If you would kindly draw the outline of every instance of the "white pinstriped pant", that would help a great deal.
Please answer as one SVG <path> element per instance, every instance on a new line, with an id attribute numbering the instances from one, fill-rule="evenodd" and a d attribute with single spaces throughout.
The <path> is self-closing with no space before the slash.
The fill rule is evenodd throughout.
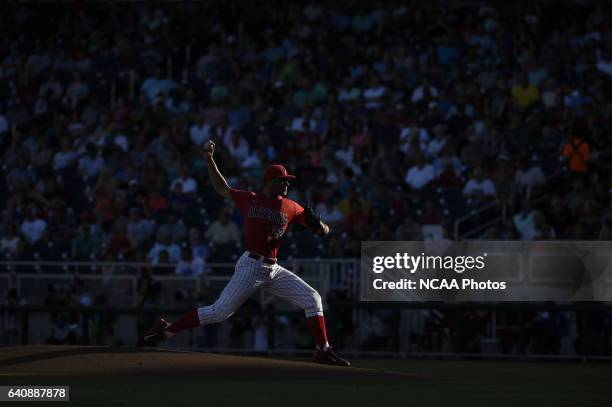
<path id="1" fill-rule="evenodd" d="M 209 324 L 221 322 L 231 316 L 252 294 L 257 288 L 263 288 L 272 294 L 284 299 L 304 310 L 307 317 L 322 316 L 323 312 L 321 296 L 309 285 L 297 275 L 277 264 L 270 265 L 249 257 L 248 250 L 237 261 L 234 274 L 214 304 L 197 309 L 200 324 Z"/>

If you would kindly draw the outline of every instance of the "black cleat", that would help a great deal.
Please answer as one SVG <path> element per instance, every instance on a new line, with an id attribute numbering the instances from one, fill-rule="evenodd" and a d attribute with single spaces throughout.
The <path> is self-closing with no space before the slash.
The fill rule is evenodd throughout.
<path id="1" fill-rule="evenodd" d="M 315 352 L 313 358 L 313 362 L 323 364 L 348 367 L 351 366 L 350 362 L 340 357 L 335 353 L 331 347 L 326 351 L 322 351 L 318 349 Z"/>
<path id="2" fill-rule="evenodd" d="M 165 329 L 171 324 L 165 320 L 160 318 L 154 322 L 153 327 L 145 332 L 139 341 L 139 346 L 157 346 L 161 342 L 165 341 L 166 337 Z"/>

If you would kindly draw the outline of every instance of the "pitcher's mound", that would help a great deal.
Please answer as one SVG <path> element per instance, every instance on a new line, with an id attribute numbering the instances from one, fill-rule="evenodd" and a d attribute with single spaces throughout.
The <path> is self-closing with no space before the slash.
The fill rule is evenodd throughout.
<path id="1" fill-rule="evenodd" d="M 215 379 L 270 379 L 274 378 L 283 379 L 293 378 L 310 379 L 343 378 L 352 379 L 361 378 L 365 379 L 372 378 L 399 379 L 416 378 L 420 376 L 372 369 L 337 367 L 317 364 L 260 357 L 248 357 L 192 352 L 171 351 L 148 348 L 123 348 L 72 346 L 25 346 L 17 347 L 0 348 L 0 376 L 25 375 L 56 376 L 90 376 L 95 375 L 108 376 L 145 374 L 163 375 L 196 374 L 200 377 Z"/>

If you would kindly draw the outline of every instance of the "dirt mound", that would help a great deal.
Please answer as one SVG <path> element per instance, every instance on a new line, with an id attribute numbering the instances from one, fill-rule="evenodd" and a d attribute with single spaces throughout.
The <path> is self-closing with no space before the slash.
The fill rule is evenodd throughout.
<path id="1" fill-rule="evenodd" d="M 331 378 L 358 379 L 381 378 L 398 380 L 419 377 L 402 373 L 360 368 L 348 368 L 320 365 L 312 363 L 256 357 L 248 357 L 192 352 L 186 352 L 141 348 L 86 347 L 78 346 L 24 346 L 18 347 L 0 348 L 0 375 L 80 376 L 159 375 L 196 374 L 201 377 L 215 379 L 270 379 L 274 378 L 283 379 L 293 378 L 300 379 L 322 379 Z"/>

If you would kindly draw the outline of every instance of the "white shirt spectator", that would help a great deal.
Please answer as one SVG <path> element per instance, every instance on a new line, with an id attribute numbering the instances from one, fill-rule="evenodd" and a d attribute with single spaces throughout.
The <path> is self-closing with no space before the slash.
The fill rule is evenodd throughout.
<path id="1" fill-rule="evenodd" d="M 200 125 L 194 124 L 190 127 L 189 131 L 190 139 L 196 146 L 200 147 L 209 139 L 210 135 L 210 127 L 207 123 L 203 123 Z"/>
<path id="2" fill-rule="evenodd" d="M 359 98 L 359 97 L 361 93 L 360 89 L 356 87 L 351 87 L 353 88 L 342 88 L 338 94 L 338 101 L 340 102 L 353 101 Z"/>
<path id="3" fill-rule="evenodd" d="M 383 97 L 385 93 L 385 86 L 377 86 L 375 87 L 364 89 L 363 96 L 366 102 L 366 108 L 378 108 L 380 105 L 379 99 Z"/>
<path id="4" fill-rule="evenodd" d="M 21 225 L 20 228 L 21 233 L 25 236 L 27 241 L 31 244 L 37 242 L 41 237 L 47 226 L 47 224 L 44 220 L 39 218 L 36 218 L 32 220 L 24 220 Z"/>
<path id="5" fill-rule="evenodd" d="M 100 172 L 104 166 L 104 162 L 103 158 L 99 155 L 97 155 L 93 158 L 88 155 L 84 155 L 79 160 L 79 169 L 86 177 L 91 178 L 97 176 Z"/>
<path id="6" fill-rule="evenodd" d="M 516 214 L 513 218 L 513 222 L 515 227 L 521 236 L 521 240 L 531 240 L 535 237 L 536 233 L 534 219 L 535 211 L 531 210 L 527 215 L 523 212 Z"/>
<path id="7" fill-rule="evenodd" d="M 117 134 L 114 139 L 114 145 L 116 146 L 124 152 L 127 152 L 129 149 L 129 143 L 128 139 L 125 135 L 121 134 Z"/>
<path id="8" fill-rule="evenodd" d="M 231 126 L 224 126 L 218 125 L 214 128 L 212 136 L 216 138 L 216 139 L 223 140 L 224 144 L 231 137 L 235 129 Z"/>
<path id="9" fill-rule="evenodd" d="M 0 252 L 9 252 L 12 254 L 16 254 L 19 247 L 20 240 L 19 236 L 16 235 L 11 238 L 3 237 L 0 241 Z"/>
<path id="10" fill-rule="evenodd" d="M 53 160 L 53 165 L 55 171 L 64 169 L 70 165 L 77 157 L 77 153 L 71 150 L 67 151 L 60 151 L 55 154 Z"/>
<path id="11" fill-rule="evenodd" d="M 188 178 L 179 178 L 175 179 L 171 184 L 170 189 L 172 191 L 177 183 L 181 183 L 182 187 L 181 188 L 182 193 L 186 194 L 191 193 L 196 193 L 198 189 L 198 185 L 196 180 L 191 177 L 186 177 Z"/>
<path id="12" fill-rule="evenodd" d="M 417 103 L 424 98 L 425 94 L 425 88 L 421 85 L 417 86 L 412 93 L 411 100 L 413 103 Z M 430 95 L 434 97 L 438 97 L 439 94 L 437 89 L 430 85 L 428 87 Z"/>
<path id="13" fill-rule="evenodd" d="M 353 164 L 353 158 L 354 150 L 352 145 L 348 145 L 345 149 L 338 149 L 334 154 L 335 158 L 339 160 L 341 162 L 348 166 L 352 166 Z"/>
<path id="14" fill-rule="evenodd" d="M 464 170 L 464 166 L 462 164 L 460 160 L 457 156 L 440 156 L 434 160 L 433 164 L 435 169 L 436 175 L 437 177 L 443 171 L 447 161 L 450 161 L 455 172 L 458 175 L 462 174 Z"/>
<path id="15" fill-rule="evenodd" d="M 261 165 L 261 161 L 256 153 L 252 153 L 242 162 L 241 167 L 247 169 L 256 169 L 261 168 L 262 164 Z"/>
<path id="16" fill-rule="evenodd" d="M 154 229 L 154 225 L 152 221 L 145 219 L 140 219 L 136 221 L 129 221 L 127 224 L 127 230 L 128 234 L 132 239 L 138 243 L 143 241 L 152 235 Z"/>
<path id="17" fill-rule="evenodd" d="M 421 151 L 427 151 L 429 138 L 429 134 L 425 128 L 411 127 L 404 127 L 400 132 L 400 150 L 406 153 L 411 149 L 411 141 L 414 136 L 418 131 L 419 145 Z"/>
<path id="18" fill-rule="evenodd" d="M 176 244 L 172 243 L 166 245 L 158 242 L 151 249 L 147 255 L 147 260 L 152 264 L 159 264 L 159 253 L 164 250 L 168 253 L 170 262 L 175 263 L 180 260 L 180 247 Z"/>
<path id="19" fill-rule="evenodd" d="M 296 117 L 298 118 L 294 118 L 291 125 L 290 130 L 296 132 L 306 132 L 313 131 L 316 127 L 316 122 L 313 118 L 307 121 L 305 118 L 301 117 Z"/>
<path id="20" fill-rule="evenodd" d="M 445 147 L 447 141 L 446 137 L 440 138 L 436 137 L 429 142 L 427 146 L 427 151 L 429 155 L 433 157 L 437 157 L 442 149 Z"/>
<path id="21" fill-rule="evenodd" d="M 474 179 L 470 179 L 466 184 L 463 190 L 463 195 L 470 195 L 480 191 L 483 194 L 481 195 L 490 197 L 495 195 L 495 187 L 492 181 L 488 179 L 484 179 L 480 181 Z"/>
<path id="22" fill-rule="evenodd" d="M 516 170 L 515 177 L 515 184 L 523 188 L 530 188 L 538 186 L 541 186 L 545 184 L 545 178 L 543 173 L 540 167 L 535 165 L 525 170 L 520 168 Z"/>
<path id="23" fill-rule="evenodd" d="M 408 140 L 412 138 L 413 133 L 418 131 L 418 135 L 420 143 L 424 148 L 429 139 L 429 134 L 426 128 L 412 127 L 406 127 L 401 129 L 400 134 L 400 140 Z"/>
<path id="24" fill-rule="evenodd" d="M 151 102 L 155 100 L 156 96 L 161 93 L 163 95 L 167 95 L 172 89 L 176 87 L 175 83 L 168 79 L 159 79 L 154 77 L 150 77 L 146 79 L 141 88 L 147 95 L 148 98 Z"/>
<path id="25" fill-rule="evenodd" d="M 605 73 L 610 76 L 612 76 L 612 60 L 608 61 L 603 61 L 598 62 L 596 66 L 598 70 Z"/>
<path id="26" fill-rule="evenodd" d="M 412 188 L 417 190 L 422 188 L 430 182 L 435 178 L 435 173 L 433 164 L 426 164 L 425 166 L 419 167 L 415 165 L 408 170 L 405 177 L 405 182 L 411 186 Z"/>
<path id="27" fill-rule="evenodd" d="M 68 133 L 70 133 L 72 135 L 76 135 L 84 129 L 84 124 L 79 121 L 77 121 L 69 124 L 67 128 Z"/>
<path id="28" fill-rule="evenodd" d="M 247 141 L 244 137 L 239 137 L 237 141 L 232 139 L 234 138 L 230 137 L 226 143 L 226 146 L 230 154 L 239 162 L 245 160 L 249 155 L 249 145 Z"/>

